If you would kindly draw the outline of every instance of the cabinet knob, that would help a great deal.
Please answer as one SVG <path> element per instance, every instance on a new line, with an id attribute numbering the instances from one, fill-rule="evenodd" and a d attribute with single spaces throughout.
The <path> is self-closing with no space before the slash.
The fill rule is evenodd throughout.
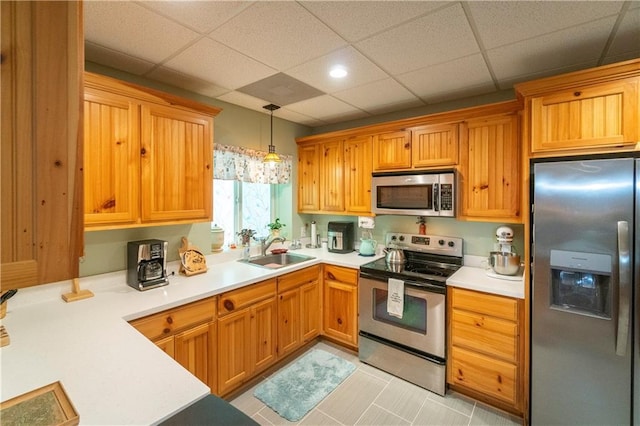
<path id="1" fill-rule="evenodd" d="M 223 303 L 224 308 L 229 311 L 231 311 L 235 309 L 234 303 L 230 300 L 225 300 Z"/>
<path id="2" fill-rule="evenodd" d="M 171 316 L 168 316 L 166 320 L 167 323 L 169 324 L 173 324 L 173 320 Z"/>
<path id="3" fill-rule="evenodd" d="M 171 332 L 170 328 L 165 328 L 164 330 L 163 328 L 163 333 L 167 334 Z"/>
<path id="4" fill-rule="evenodd" d="M 575 93 L 574 91 L 574 96 L 578 97 L 581 96 L 582 93 L 580 91 L 576 91 Z"/>

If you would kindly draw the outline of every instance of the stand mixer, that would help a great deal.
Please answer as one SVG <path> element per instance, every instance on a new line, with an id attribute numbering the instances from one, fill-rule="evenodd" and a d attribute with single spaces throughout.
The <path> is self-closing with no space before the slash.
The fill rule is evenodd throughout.
<path id="1" fill-rule="evenodd" d="M 498 250 L 490 252 L 488 263 L 493 273 L 488 272 L 488 275 L 498 278 L 507 279 L 510 277 L 519 279 L 521 277 L 514 277 L 520 270 L 520 256 L 516 254 L 512 245 L 514 233 L 512 229 L 506 226 L 501 226 L 496 230 L 497 246 Z"/>

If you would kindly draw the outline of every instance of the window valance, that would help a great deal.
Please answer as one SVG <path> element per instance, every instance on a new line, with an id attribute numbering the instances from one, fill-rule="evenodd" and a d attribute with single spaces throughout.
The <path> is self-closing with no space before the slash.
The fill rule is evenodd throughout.
<path id="1" fill-rule="evenodd" d="M 292 167 L 292 156 L 279 154 L 283 162 L 266 164 L 262 161 L 267 152 L 229 145 L 214 144 L 214 169 L 213 171 L 214 179 L 233 180 L 244 182 L 272 184 L 290 183 Z"/>

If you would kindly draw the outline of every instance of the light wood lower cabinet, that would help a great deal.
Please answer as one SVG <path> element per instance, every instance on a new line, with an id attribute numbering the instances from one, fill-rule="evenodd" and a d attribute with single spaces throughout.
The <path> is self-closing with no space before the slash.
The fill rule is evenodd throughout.
<path id="1" fill-rule="evenodd" d="M 323 281 L 324 303 L 323 307 L 324 315 L 324 335 L 357 350 L 358 340 L 358 270 L 330 265 L 324 265 Z"/>
<path id="2" fill-rule="evenodd" d="M 276 315 L 277 308 L 276 299 L 276 278 L 219 295 L 218 344 L 218 390 L 221 395 L 226 394 L 235 389 L 274 363 L 277 357 L 276 346 L 277 342 Z"/>
<path id="3" fill-rule="evenodd" d="M 203 382 L 209 386 L 212 393 L 217 393 L 217 370 L 216 337 L 217 333 L 216 320 L 216 298 L 212 297 L 132 321 L 130 324 Z"/>
<path id="4" fill-rule="evenodd" d="M 299 348 L 319 335 L 321 331 L 320 289 L 321 267 L 317 265 L 284 275 L 278 278 L 278 356 L 283 357 Z"/>
<path id="5" fill-rule="evenodd" d="M 522 414 L 524 393 L 523 362 L 524 351 L 521 324 L 523 324 L 523 300 L 455 288 L 449 288 L 448 302 L 449 306 L 449 333 L 448 383 L 456 390 L 518 414 Z"/>

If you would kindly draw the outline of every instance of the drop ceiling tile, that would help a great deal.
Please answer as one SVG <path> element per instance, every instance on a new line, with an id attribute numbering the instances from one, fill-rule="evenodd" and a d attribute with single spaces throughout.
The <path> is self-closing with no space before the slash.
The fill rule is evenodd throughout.
<path id="1" fill-rule="evenodd" d="M 368 116 L 368 114 L 329 95 L 322 96 L 310 99 L 286 106 L 288 110 L 330 123 L 337 121 L 343 121 L 360 118 Z"/>
<path id="2" fill-rule="evenodd" d="M 640 7 L 636 7 L 628 10 L 623 17 L 622 21 L 616 32 L 614 39 L 607 53 L 610 56 L 627 56 L 627 58 L 640 57 Z"/>
<path id="3" fill-rule="evenodd" d="M 292 111 L 287 109 L 287 107 L 283 107 L 282 109 L 278 110 L 278 115 L 279 117 L 289 121 L 311 127 L 317 127 L 326 124 L 326 122 Z"/>
<path id="4" fill-rule="evenodd" d="M 266 110 L 262 107 L 270 103 L 268 101 L 254 97 L 250 95 L 236 91 L 232 91 L 225 94 L 217 97 L 222 101 L 226 102 L 256 111 L 265 112 Z"/>
<path id="5" fill-rule="evenodd" d="M 230 91 L 228 88 L 222 87 L 208 81 L 164 67 L 159 67 L 151 71 L 147 76 L 148 78 L 174 86 L 189 91 L 213 98 L 218 97 Z"/>
<path id="6" fill-rule="evenodd" d="M 275 70 L 240 53 L 208 38 L 203 38 L 164 64 L 165 66 L 184 73 L 188 73 L 201 79 L 229 89 L 234 89 L 264 78 L 276 73 Z"/>
<path id="7" fill-rule="evenodd" d="M 408 90 L 396 81 L 391 78 L 385 79 L 335 93 L 335 97 L 359 108 L 371 114 L 379 114 L 416 107 L 424 106 L 424 103 Z"/>
<path id="8" fill-rule="evenodd" d="M 383 79 L 388 76 L 387 74 L 351 46 L 341 49 L 288 70 L 286 73 L 299 80 L 318 88 L 327 93 L 332 93 L 337 91 L 359 86 L 374 81 Z M 329 76 L 329 72 L 334 65 L 342 65 L 349 73 L 346 77 L 339 79 L 333 78 Z"/>
<path id="9" fill-rule="evenodd" d="M 345 45 L 345 41 L 322 23 L 296 2 L 284 1 L 286 2 L 257 2 L 210 34 L 211 37 L 269 66 L 282 71 L 302 63 L 307 60 L 320 56 Z"/>
<path id="10" fill-rule="evenodd" d="M 612 17 L 534 38 L 487 51 L 487 56 L 496 77 L 503 89 L 505 80 L 512 81 L 525 79 L 529 76 L 545 72 L 549 75 L 559 74 L 562 70 L 579 64 L 584 67 L 592 62 L 594 67 L 602 54 L 607 38 L 617 18 Z"/>
<path id="11" fill-rule="evenodd" d="M 87 41 L 84 46 L 85 48 L 85 60 L 120 70 L 137 75 L 143 75 L 154 67 L 153 63 L 139 59 L 133 56 L 104 47 Z"/>
<path id="12" fill-rule="evenodd" d="M 460 4 L 456 4 L 372 37 L 356 44 L 356 47 L 380 67 L 393 75 L 410 71 L 445 62 L 479 52 L 479 48 L 467 21 L 463 10 Z"/>
<path id="13" fill-rule="evenodd" d="M 468 6 L 485 49 L 490 49 L 561 30 L 616 14 L 620 11 L 623 2 L 617 1 L 477 1 L 469 1 Z"/>
<path id="14" fill-rule="evenodd" d="M 201 33 L 207 33 L 213 30 L 252 4 L 252 2 L 244 1 L 146 1 L 141 3 L 143 6 L 153 10 L 181 24 Z"/>
<path id="15" fill-rule="evenodd" d="M 351 42 L 356 42 L 384 30 L 420 16 L 446 4 L 448 2 L 430 1 L 308 1 L 300 4 L 308 10 L 347 40 Z"/>
<path id="16" fill-rule="evenodd" d="M 88 1 L 83 3 L 85 20 L 84 22 L 85 40 L 150 62 L 159 62 L 167 58 L 199 37 L 197 33 L 155 13 L 135 3 L 115 1 Z"/>
<path id="17" fill-rule="evenodd" d="M 433 103 L 491 92 L 496 88 L 485 62 L 481 54 L 477 54 L 454 60 L 446 63 L 428 67 L 395 77 L 410 90 L 426 102 Z"/>

